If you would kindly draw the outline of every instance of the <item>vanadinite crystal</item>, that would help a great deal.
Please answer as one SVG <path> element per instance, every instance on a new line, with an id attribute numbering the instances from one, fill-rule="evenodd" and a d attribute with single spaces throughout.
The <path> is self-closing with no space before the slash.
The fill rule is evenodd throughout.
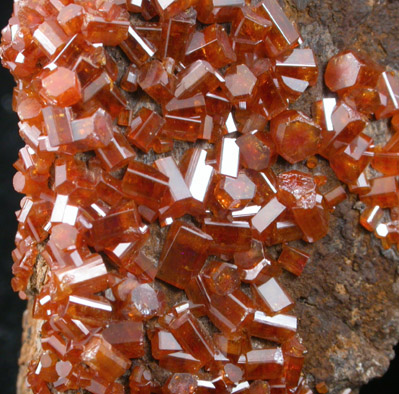
<path id="1" fill-rule="evenodd" d="M 335 55 L 328 63 L 324 77 L 326 85 L 338 95 L 315 102 L 313 117 L 288 107 L 318 81 L 318 63 L 311 48 L 304 47 L 297 29 L 275 0 L 262 0 L 254 6 L 243 0 L 26 0 L 15 2 L 14 15 L 3 32 L 1 51 L 3 65 L 11 70 L 18 84 L 14 91 L 14 107 L 19 116 L 20 134 L 25 143 L 15 163 L 14 189 L 26 195 L 17 214 L 18 223 L 12 285 L 22 298 L 33 297 L 33 317 L 43 321 L 37 358 L 30 362 L 26 385 L 36 394 L 81 390 L 95 394 L 124 394 L 127 380 L 131 394 L 246 393 L 258 394 L 311 393 L 301 374 L 306 351 L 296 331 L 300 321 L 292 313 L 295 302 L 279 277 L 286 271 L 298 277 L 311 263 L 304 242 L 312 243 L 327 235 L 329 215 L 348 195 L 340 180 L 367 205 L 360 217 L 360 224 L 383 240 L 384 248 L 399 243 L 399 78 L 360 53 L 350 50 Z M 393 135 L 385 146 L 375 144 L 365 130 L 371 118 L 392 118 Z M 337 178 L 327 192 L 323 187 L 327 177 L 317 172 L 319 160 L 328 160 Z M 41 287 L 33 290 L 29 282 L 39 260 L 46 268 Z M 267 248 L 278 244 L 279 259 L 272 258 Z M 371 178 L 368 166 L 379 174 Z"/>

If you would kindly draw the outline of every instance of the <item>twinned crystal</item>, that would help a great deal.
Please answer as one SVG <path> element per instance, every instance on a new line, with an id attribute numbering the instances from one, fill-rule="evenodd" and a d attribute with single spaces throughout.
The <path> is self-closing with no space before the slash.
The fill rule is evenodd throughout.
<path id="1" fill-rule="evenodd" d="M 42 349 L 30 364 L 25 385 L 36 394 L 82 390 L 95 394 L 124 394 L 126 381 L 132 394 L 227 393 L 271 394 L 312 392 L 301 375 L 306 350 L 297 333 L 299 321 L 292 313 L 295 303 L 280 277 L 284 270 L 299 277 L 310 264 L 309 247 L 299 246 L 300 242 L 314 243 L 327 234 L 329 214 L 347 198 L 347 191 L 357 194 L 365 206 L 359 224 L 382 239 L 385 248 L 399 244 L 399 77 L 355 50 L 339 52 L 328 62 L 323 80 L 334 95 L 314 103 L 313 117 L 288 107 L 319 80 L 318 62 L 311 48 L 305 47 L 298 32 L 276 0 L 263 0 L 254 5 L 244 0 L 28 0 L 16 2 L 15 13 L 2 35 L 1 54 L 3 63 L 16 77 L 13 105 L 20 118 L 20 134 L 26 144 L 19 152 L 14 180 L 15 190 L 25 194 L 19 210 L 12 287 L 22 298 L 33 297 L 33 317 L 44 320 L 39 340 Z M 372 117 L 391 118 L 393 134 L 384 146 L 369 136 L 367 126 Z M 47 274 L 34 296 L 29 284 L 38 261 L 45 265 Z M 318 172 L 319 156 L 328 161 L 337 178 L 329 184 L 325 175 Z M 278 259 L 268 249 L 271 245 L 282 245 Z"/>

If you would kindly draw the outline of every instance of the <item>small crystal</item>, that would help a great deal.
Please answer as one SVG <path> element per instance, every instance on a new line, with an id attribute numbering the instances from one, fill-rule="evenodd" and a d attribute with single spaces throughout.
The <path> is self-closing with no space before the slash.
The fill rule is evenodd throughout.
<path id="1" fill-rule="evenodd" d="M 309 260 L 310 256 L 306 253 L 298 249 L 288 246 L 284 245 L 282 252 L 279 257 L 278 261 L 282 266 L 283 268 L 297 276 L 300 276 Z"/>
<path id="2" fill-rule="evenodd" d="M 209 90 L 211 91 L 216 90 L 219 86 L 220 82 L 213 67 L 208 62 L 201 60 L 197 60 L 186 69 L 177 75 L 178 79 L 175 92 L 175 96 L 178 98 L 186 98 L 200 92 L 205 93 Z"/>
<path id="3" fill-rule="evenodd" d="M 217 200 L 223 208 L 232 210 L 233 209 L 237 209 L 247 205 L 253 198 L 255 194 L 256 188 L 255 184 L 251 181 L 245 173 L 241 173 L 235 178 L 225 177 L 220 180 L 216 186 L 214 193 Z"/>
<path id="4" fill-rule="evenodd" d="M 59 67 L 52 71 L 42 79 L 42 95 L 50 102 L 61 107 L 68 107 L 78 103 L 81 99 L 81 87 L 78 79 L 76 73 L 65 68 Z"/>
<path id="5" fill-rule="evenodd" d="M 62 8 L 59 13 L 57 17 L 57 21 L 67 35 L 71 36 L 75 34 L 80 32 L 84 17 L 84 9 L 80 5 L 74 4 L 69 4 Z"/>
<path id="6" fill-rule="evenodd" d="M 279 313 L 283 313 L 288 311 L 292 309 L 294 305 L 293 301 L 291 299 L 275 278 L 272 278 L 267 281 L 261 285 L 253 285 L 252 288 L 254 297 L 257 303 L 261 309 L 265 311 L 269 315 L 275 315 Z"/>
<path id="7" fill-rule="evenodd" d="M 310 119 L 301 113 L 293 110 L 289 110 L 272 119 L 270 126 L 271 134 L 276 145 L 277 152 L 284 158 L 292 164 L 303 160 L 317 153 L 319 145 L 320 131 L 319 127 Z"/>
<path id="8" fill-rule="evenodd" d="M 177 62 L 182 61 L 184 58 L 186 45 L 189 41 L 195 29 L 196 19 L 196 12 L 192 9 L 188 9 L 187 11 L 179 14 L 165 21 L 162 25 L 162 37 L 163 45 L 161 49 L 161 56 L 164 58 L 171 57 Z"/>
<path id="9" fill-rule="evenodd" d="M 204 264 L 207 257 L 207 251 L 212 238 L 208 235 L 193 227 L 177 221 L 172 224 L 170 229 L 160 258 L 159 269 L 157 275 L 158 278 L 179 288 L 184 288 L 188 283 L 193 275 L 198 274 Z M 179 275 L 173 274 L 176 267 L 179 271 Z M 188 255 L 190 260 L 188 265 Z"/>
<path id="10" fill-rule="evenodd" d="M 57 22 L 53 20 L 43 22 L 33 33 L 33 37 L 39 46 L 48 57 L 50 58 L 56 55 L 68 41 L 68 37 L 67 36 Z"/>
<path id="11" fill-rule="evenodd" d="M 91 341 L 85 345 L 82 355 L 82 360 L 95 370 L 101 373 L 102 376 L 110 382 L 112 382 L 123 374 L 130 366 L 130 362 L 127 357 L 123 355 L 113 348 L 111 344 L 105 340 L 102 336 L 97 337 L 93 337 Z"/>
<path id="12" fill-rule="evenodd" d="M 285 211 L 286 207 L 282 204 L 274 197 L 252 218 L 251 222 L 252 226 L 256 232 L 260 236 L 258 237 L 264 238 L 269 228 L 274 221 Z"/>
<path id="13" fill-rule="evenodd" d="M 138 203 L 158 211 L 162 199 L 168 188 L 168 178 L 156 169 L 143 163 L 132 161 L 129 165 L 122 181 L 122 189 Z"/>
<path id="14" fill-rule="evenodd" d="M 136 117 L 131 121 L 127 133 L 127 139 L 133 144 L 145 152 L 149 151 L 154 141 L 157 137 L 160 132 L 163 125 L 164 121 L 157 113 L 144 107 L 138 112 Z"/>
<path id="15" fill-rule="evenodd" d="M 362 213 L 360 217 L 360 224 L 370 232 L 375 231 L 383 215 L 383 210 L 377 205 L 378 206 L 367 207 Z"/>
<path id="16" fill-rule="evenodd" d="M 128 37 L 128 29 L 130 29 L 130 22 L 126 19 L 116 19 L 109 21 L 102 17 L 88 14 L 86 15 L 82 31 L 87 40 L 93 43 L 100 43 L 109 46 L 116 46 L 124 42 Z"/>
<path id="17" fill-rule="evenodd" d="M 265 339 L 275 342 L 280 343 L 284 342 L 288 339 L 295 335 L 297 330 L 297 318 L 293 316 L 288 315 L 280 314 L 273 316 L 267 316 L 264 312 L 260 311 L 256 311 L 254 315 L 254 319 L 249 328 L 249 334 L 253 336 L 259 337 Z"/>
<path id="18" fill-rule="evenodd" d="M 268 349 L 264 349 L 252 350 L 241 356 L 238 361 L 238 365 L 242 365 L 245 370 L 245 378 L 249 380 L 254 380 L 258 379 L 265 380 L 279 378 L 283 376 L 284 359 L 283 354 L 280 348 L 272 348 Z"/>
<path id="19" fill-rule="evenodd" d="M 205 44 L 203 49 L 205 53 L 206 60 L 208 60 L 211 65 L 217 69 L 224 67 L 236 61 L 236 56 L 233 50 L 228 36 L 224 28 L 220 25 L 213 25 L 209 26 L 203 30 Z"/>
<path id="20" fill-rule="evenodd" d="M 116 349 L 122 353 L 128 358 L 139 358 L 144 356 L 144 337 L 143 324 L 140 322 L 128 321 L 112 322 L 103 332 L 103 338 Z"/>
<path id="21" fill-rule="evenodd" d="M 241 64 L 232 66 L 227 69 L 224 77 L 226 90 L 225 91 L 227 96 L 231 102 L 236 103 L 240 101 L 246 101 L 251 99 L 255 94 L 257 81 L 256 77 L 246 65 Z"/>
<path id="22" fill-rule="evenodd" d="M 296 28 L 289 20 L 281 8 L 276 0 L 264 0 L 255 8 L 255 12 L 272 22 L 272 27 L 265 38 L 265 46 L 267 53 L 270 57 L 275 57 L 297 46 L 300 38 L 299 34 Z"/>
<path id="23" fill-rule="evenodd" d="M 213 359 L 215 350 L 212 340 L 204 330 L 199 322 L 188 309 L 180 315 L 174 318 L 169 325 L 170 330 L 185 351 L 199 359 L 203 365 Z"/>

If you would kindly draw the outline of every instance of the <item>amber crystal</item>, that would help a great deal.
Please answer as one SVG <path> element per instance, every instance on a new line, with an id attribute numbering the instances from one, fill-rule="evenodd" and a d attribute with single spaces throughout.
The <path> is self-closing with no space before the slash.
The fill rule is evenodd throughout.
<path id="1" fill-rule="evenodd" d="M 237 363 L 245 368 L 245 377 L 249 380 L 261 379 L 262 380 L 275 379 L 283 376 L 283 370 L 284 360 L 282 352 L 280 348 L 269 348 L 271 349 L 253 350 L 241 356 Z"/>
<path id="2" fill-rule="evenodd" d="M 93 255 L 92 257 L 88 258 L 78 267 L 66 267 L 54 270 L 55 277 L 60 293 L 71 294 L 69 293 L 82 294 L 91 294 L 105 290 L 108 286 L 108 279 L 106 267 L 102 259 L 99 255 Z M 57 227 L 65 225 L 61 224 Z"/>
<path id="3" fill-rule="evenodd" d="M 263 283 L 272 276 L 276 276 L 280 274 L 281 269 L 271 257 L 266 254 L 262 242 L 253 240 L 251 245 L 251 249 L 243 252 L 236 252 L 234 255 L 234 261 L 238 268 L 243 282 L 254 283 Z"/>
<path id="4" fill-rule="evenodd" d="M 186 69 L 178 74 L 177 79 L 178 77 L 175 93 L 174 93 L 177 98 L 186 98 L 200 92 L 205 93 L 209 90 L 211 91 L 215 90 L 219 87 L 221 76 L 216 73 L 214 68 L 207 62 L 202 60 L 198 60 L 193 63 Z"/>
<path id="5" fill-rule="evenodd" d="M 388 176 L 390 177 L 380 177 L 372 179 L 370 183 L 370 191 L 360 196 L 360 199 L 369 205 L 377 205 L 383 208 L 387 208 L 394 207 L 398 205 L 398 185 L 396 177 Z"/>
<path id="6" fill-rule="evenodd" d="M 237 178 L 233 178 L 227 177 L 221 179 L 216 186 L 214 193 L 217 200 L 223 208 L 228 209 L 236 209 L 242 207 L 246 205 L 253 199 L 256 190 L 256 186 L 249 178 L 245 173 L 240 173 Z"/>
<path id="7" fill-rule="evenodd" d="M 120 46 L 123 51 L 129 59 L 131 61 L 136 65 L 141 66 L 150 58 L 154 55 L 156 51 L 156 47 L 149 40 L 142 36 L 140 34 L 133 26 L 129 26 L 127 39 L 121 42 Z"/>
<path id="8" fill-rule="evenodd" d="M 374 153 L 371 164 L 373 168 L 385 175 L 394 175 L 398 172 L 399 168 L 398 167 L 399 163 L 398 158 L 399 160 L 398 154 L 399 152 L 383 152 L 380 148 L 376 147 Z"/>
<path id="9" fill-rule="evenodd" d="M 123 315 L 134 320 L 149 320 L 156 316 L 159 316 L 163 314 L 165 310 L 164 299 L 163 293 L 156 290 L 150 285 L 146 283 L 139 285 L 132 290 L 121 309 Z"/>
<path id="10" fill-rule="evenodd" d="M 217 160 L 218 172 L 222 175 L 228 176 L 236 178 L 238 174 L 239 165 L 240 161 L 240 151 L 239 147 L 236 143 L 236 138 L 235 138 L 228 135 L 222 139 L 218 148 L 218 155 Z"/>
<path id="11" fill-rule="evenodd" d="M 262 17 L 254 12 L 251 8 L 246 6 L 238 9 L 235 19 L 232 24 L 233 36 L 240 38 L 248 38 L 253 41 L 263 40 L 269 31 L 272 27 L 272 23 L 267 19 Z"/>
<path id="12" fill-rule="evenodd" d="M 365 134 L 362 133 L 355 137 L 349 145 L 345 145 L 338 149 L 334 156 L 330 160 L 330 164 L 339 179 L 347 183 L 354 182 L 364 170 L 371 160 L 368 150 L 372 143 L 372 139 Z"/>
<path id="13" fill-rule="evenodd" d="M 328 123 L 330 124 L 329 128 L 332 133 L 323 133 L 320 153 L 326 156 L 332 155 L 339 148 L 343 146 L 343 143 L 350 143 L 356 136 L 360 134 L 367 124 L 366 119 L 358 112 L 343 102 L 339 102 L 332 108 Z M 328 153 L 324 154 L 326 147 Z"/>
<path id="14" fill-rule="evenodd" d="M 168 101 L 173 98 L 174 87 L 175 83 L 174 76 L 169 75 L 163 64 L 157 60 L 153 60 L 147 63 L 140 68 L 138 83 L 143 90 L 151 97 L 157 102 L 164 103 L 162 102 Z"/>
<path id="15" fill-rule="evenodd" d="M 252 226 L 262 241 L 265 238 L 271 226 L 281 214 L 285 211 L 286 207 L 282 204 L 274 197 L 252 218 L 251 222 Z"/>
<path id="16" fill-rule="evenodd" d="M 207 125 L 207 115 L 182 116 L 177 114 L 170 114 L 165 114 L 165 125 L 163 131 L 169 136 L 174 139 L 179 140 L 194 142 L 200 138 L 209 139 L 209 134 L 207 137 L 208 132 L 205 129 L 212 125 Z M 212 130 L 207 130 L 211 132 L 212 134 Z"/>
<path id="17" fill-rule="evenodd" d="M 275 146 L 271 138 L 266 138 L 269 136 L 258 132 L 254 134 L 249 133 L 238 138 L 236 142 L 240 149 L 240 153 L 243 160 L 243 165 L 248 168 L 259 171 L 268 168 L 272 163 L 274 159 L 275 153 Z"/>
<path id="18" fill-rule="evenodd" d="M 297 336 L 293 336 L 282 345 L 283 354 L 285 358 L 286 362 L 286 385 L 289 387 L 294 387 L 298 386 L 301 391 L 302 388 L 306 388 L 305 394 L 309 392 L 309 388 L 306 387 L 303 382 L 300 382 L 301 378 L 301 372 L 304 362 L 304 357 L 306 352 L 306 348 L 303 345 L 300 340 Z"/>
<path id="19" fill-rule="evenodd" d="M 233 66 L 227 69 L 224 77 L 225 79 L 226 94 L 230 101 L 234 103 L 242 101 L 247 101 L 254 96 L 257 80 L 255 76 L 248 67 L 244 63 L 239 65 Z"/>
<path id="20" fill-rule="evenodd" d="M 280 343 L 284 342 L 288 339 L 295 335 L 297 328 L 297 317 L 283 314 L 279 314 L 275 316 L 269 316 L 261 311 L 256 311 L 254 315 L 254 319 L 249 328 L 249 333 L 254 336 L 262 338 L 275 342 Z"/>
<path id="21" fill-rule="evenodd" d="M 325 81 L 329 89 L 340 94 L 346 91 L 359 87 L 363 88 L 368 87 L 375 88 L 379 76 L 383 69 L 381 66 L 377 65 L 370 59 L 358 52 L 352 50 L 348 50 L 340 53 L 333 57 L 329 60 L 325 74 Z"/>
<path id="22" fill-rule="evenodd" d="M 44 22 L 37 27 L 33 34 L 33 38 L 41 50 L 49 57 L 51 57 L 58 53 L 68 40 L 67 36 L 59 25 L 55 20 L 50 20 Z"/>
<path id="23" fill-rule="evenodd" d="M 205 208 L 204 204 L 206 200 L 214 171 L 213 167 L 207 164 L 206 163 L 206 158 L 208 154 L 204 149 L 196 148 L 186 152 L 180 163 L 180 169 L 192 196 L 199 204 L 198 206 Z"/>
<path id="24" fill-rule="evenodd" d="M 187 64 L 197 60 L 205 59 L 205 45 L 206 47 L 205 37 L 203 31 L 196 30 L 193 34 L 187 44 L 185 49 L 184 60 Z"/>
<path id="25" fill-rule="evenodd" d="M 126 18 L 114 19 L 110 21 L 103 17 L 87 14 L 84 22 L 84 26 L 83 33 L 87 40 L 93 43 L 102 43 L 109 46 L 115 46 L 120 44 L 127 39 L 128 36 L 129 22 Z"/>
<path id="26" fill-rule="evenodd" d="M 276 59 L 276 71 L 282 78 L 284 81 L 284 77 L 302 81 L 307 81 L 310 86 L 313 86 L 317 81 L 318 73 L 318 69 L 315 57 L 311 48 L 296 48 L 288 55 L 280 57 Z"/>
<path id="27" fill-rule="evenodd" d="M 198 20 L 203 23 L 207 24 L 216 22 L 221 23 L 231 21 L 235 14 L 236 14 L 237 8 L 245 5 L 245 0 L 206 0 L 201 3 L 202 7 L 197 7 L 198 16 Z"/>
<path id="28" fill-rule="evenodd" d="M 57 17 L 57 21 L 61 27 L 62 27 L 66 34 L 71 35 L 78 33 L 80 29 L 83 22 L 84 16 L 84 11 L 83 7 L 77 4 L 70 4 L 61 8 L 59 13 Z"/>
<path id="29" fill-rule="evenodd" d="M 388 118 L 398 113 L 399 111 L 399 105 L 398 101 L 399 97 L 399 79 L 393 72 L 389 73 L 385 71 L 380 76 L 377 83 L 377 90 L 379 97 L 380 105 L 375 112 L 377 119 L 382 118 Z"/>
<path id="30" fill-rule="evenodd" d="M 176 317 L 169 323 L 169 327 L 172 333 L 185 351 L 199 359 L 203 365 L 213 359 L 215 349 L 212 341 L 202 327 L 200 323 L 190 311 L 186 310 Z"/>
<path id="31" fill-rule="evenodd" d="M 106 214 L 94 219 L 90 233 L 90 244 L 98 250 L 103 250 L 104 248 L 117 243 L 134 241 L 143 237 L 148 229 L 144 226 L 141 226 L 141 220 L 136 205 L 129 202 L 128 204 L 122 201 Z"/>
<path id="32" fill-rule="evenodd" d="M 208 286 L 212 292 L 221 295 L 226 295 L 231 293 L 239 287 L 240 283 L 240 277 L 238 271 L 236 267 L 227 263 L 217 262 L 211 262 L 205 269 L 203 273 L 204 278 Z"/>
<path id="33" fill-rule="evenodd" d="M 272 28 L 265 38 L 265 46 L 267 53 L 270 57 L 275 57 L 298 45 L 298 41 L 300 37 L 296 28 L 287 17 L 276 0 L 262 0 L 256 8 L 255 10 L 258 14 L 272 22 Z"/>
<path id="34" fill-rule="evenodd" d="M 194 227 L 186 225 L 184 223 L 175 221 L 170 229 L 160 259 L 160 266 L 157 277 L 179 288 L 184 288 L 188 283 L 192 276 L 196 275 L 200 271 L 206 260 L 206 254 L 212 238 Z M 172 267 L 178 267 L 179 271 L 179 275 L 174 274 Z M 175 258 L 179 255 L 179 259 Z"/>
<path id="35" fill-rule="evenodd" d="M 195 204 L 189 189 L 185 182 L 183 177 L 175 161 L 172 157 L 165 157 L 157 160 L 155 164 L 160 171 L 162 173 L 169 178 L 169 184 L 168 182 L 169 189 L 162 200 L 160 211 L 160 218 L 161 222 L 164 220 L 171 220 L 178 218 L 191 211 L 195 211 L 194 203 Z"/>
<path id="36" fill-rule="evenodd" d="M 50 102 L 55 105 L 58 105 L 62 107 L 66 107 L 71 106 L 77 103 L 81 100 L 81 87 L 78 79 L 76 73 L 63 67 L 59 67 L 52 71 L 42 79 L 42 86 L 43 88 L 41 92 L 44 97 Z"/>
<path id="37" fill-rule="evenodd" d="M 191 37 L 194 32 L 196 23 L 196 12 L 191 8 L 183 12 L 178 14 L 162 23 L 162 42 L 163 46 L 160 50 L 160 55 L 164 58 L 169 57 L 174 59 L 174 61 L 179 62 L 184 60 L 186 46 Z"/>
<path id="38" fill-rule="evenodd" d="M 130 122 L 127 134 L 127 139 L 133 144 L 142 150 L 148 152 L 159 133 L 164 123 L 164 121 L 157 113 L 146 108 L 142 108 L 134 119 Z"/>
<path id="39" fill-rule="evenodd" d="M 367 207 L 362 213 L 360 219 L 360 224 L 369 231 L 372 231 L 376 230 L 377 226 L 381 220 L 383 216 L 383 210 L 377 205 L 378 206 Z"/>
<path id="40" fill-rule="evenodd" d="M 193 375 L 186 373 L 176 373 L 170 377 L 167 381 L 162 391 L 166 394 L 176 394 L 184 392 L 184 393 L 193 394 L 195 393 L 198 386 L 198 382 Z"/>
<path id="41" fill-rule="evenodd" d="M 340 203 L 346 200 L 347 196 L 345 190 L 342 186 L 338 186 L 323 195 L 325 203 L 329 208 L 333 208 Z"/>
<path id="42" fill-rule="evenodd" d="M 328 215 L 322 205 L 316 204 L 313 208 L 309 209 L 296 207 L 297 208 L 293 208 L 293 212 L 296 223 L 303 233 L 303 239 L 310 243 L 313 243 L 322 238 L 327 234 L 328 230 Z"/>
<path id="43" fill-rule="evenodd" d="M 151 166 L 135 161 L 130 163 L 122 182 L 122 189 L 138 203 L 153 209 L 159 209 L 162 199 L 168 188 L 168 178 L 160 172 Z"/>
<path id="44" fill-rule="evenodd" d="M 131 65 L 126 71 L 121 82 L 121 87 L 126 91 L 130 92 L 134 92 L 137 90 L 138 84 L 138 69 L 135 65 Z"/>
<path id="45" fill-rule="evenodd" d="M 112 345 L 101 336 L 99 337 L 93 337 L 91 341 L 85 346 L 82 355 L 82 360 L 95 370 L 101 373 L 104 378 L 110 382 L 112 382 L 126 371 L 126 369 L 130 367 L 130 361 L 115 349 L 113 349 Z"/>
<path id="46" fill-rule="evenodd" d="M 284 245 L 281 253 L 278 260 L 282 267 L 288 271 L 298 276 L 302 275 L 302 272 L 308 262 L 310 257 L 307 253 L 302 251 L 295 248 Z"/>
<path id="47" fill-rule="evenodd" d="M 201 361 L 197 359 L 190 354 L 182 351 L 171 353 L 166 355 L 160 359 L 159 364 L 161 367 L 166 369 L 172 372 L 183 373 L 189 373 L 193 374 L 198 372 L 201 368 Z"/>
<path id="48" fill-rule="evenodd" d="M 141 358 L 144 354 L 144 336 L 143 325 L 141 322 L 127 321 L 121 321 L 119 322 L 111 323 L 103 332 L 104 339 L 114 347 L 129 358 Z"/>
<path id="49" fill-rule="evenodd" d="M 251 238 L 251 229 L 249 223 L 245 221 L 225 221 L 209 218 L 205 218 L 202 229 L 213 238 L 210 250 L 218 254 L 229 253 L 245 250 Z"/>
<path id="50" fill-rule="evenodd" d="M 173 335 L 173 334 L 166 330 L 160 329 L 155 332 L 156 333 L 151 334 L 151 344 L 152 354 L 155 359 L 163 359 L 168 355 L 174 353 L 181 352 L 182 348 L 181 347 Z"/>
<path id="51" fill-rule="evenodd" d="M 216 68 L 221 68 L 236 61 L 236 55 L 233 50 L 228 36 L 224 28 L 220 25 L 213 25 L 209 26 L 203 30 L 204 40 L 204 44 L 203 51 L 205 52 L 205 56 L 206 60 Z"/>
<path id="52" fill-rule="evenodd" d="M 252 346 L 250 341 L 250 337 L 245 333 L 241 333 L 235 336 L 230 337 L 226 337 L 222 334 L 217 333 L 213 337 L 216 346 L 227 356 L 236 360 L 242 354 L 252 349 Z"/>
<path id="53" fill-rule="evenodd" d="M 207 308 L 206 314 L 215 326 L 224 333 L 229 336 L 235 335 L 241 332 L 248 324 L 252 318 L 254 305 L 252 301 L 245 293 L 238 289 L 224 296 L 214 293 L 208 286 L 209 280 L 207 281 L 201 274 L 191 280 L 185 290 L 189 298 L 193 303 L 202 305 Z"/>
<path id="54" fill-rule="evenodd" d="M 156 387 L 152 380 L 152 375 L 151 371 L 142 364 L 139 364 L 133 368 L 129 380 L 129 387 L 132 393 L 139 393 L 150 394 L 152 390 Z"/>
<path id="55" fill-rule="evenodd" d="M 278 313 L 282 313 L 288 311 L 293 308 L 294 305 L 292 300 L 279 283 L 275 278 L 272 278 L 260 285 L 253 285 L 252 288 L 255 300 L 260 309 L 264 310 L 268 315 L 274 315 Z"/>
<path id="56" fill-rule="evenodd" d="M 335 98 L 326 98 L 319 101 L 316 101 L 313 106 L 313 114 L 315 122 L 321 127 L 323 131 L 332 131 L 333 127 L 331 117 L 333 111 L 336 105 L 337 101 Z"/>
<path id="57" fill-rule="evenodd" d="M 134 151 L 123 134 L 115 130 L 114 131 L 114 135 L 109 144 L 104 148 L 100 148 L 96 150 L 96 154 L 100 160 L 107 171 L 113 171 L 125 166 L 128 162 L 136 156 Z"/>
<path id="58" fill-rule="evenodd" d="M 300 112 L 291 110 L 282 113 L 271 121 L 271 134 L 276 145 L 277 152 L 285 159 L 292 164 L 305 159 L 317 153 L 319 145 L 320 131 L 319 127 L 310 119 Z"/>

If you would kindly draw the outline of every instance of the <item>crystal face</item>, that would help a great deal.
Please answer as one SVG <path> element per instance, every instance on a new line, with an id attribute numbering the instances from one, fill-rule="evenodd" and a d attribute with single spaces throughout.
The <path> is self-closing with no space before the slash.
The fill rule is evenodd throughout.
<path id="1" fill-rule="evenodd" d="M 307 89 L 320 81 L 318 62 L 311 48 L 304 47 L 296 26 L 288 19 L 277 0 L 262 0 L 254 6 L 243 0 L 89 0 L 26 0 L 15 3 L 13 18 L 3 32 L 1 59 L 17 80 L 13 104 L 20 119 L 19 132 L 26 145 L 19 151 L 13 183 L 16 190 L 26 195 L 17 214 L 12 287 L 23 299 L 32 298 L 34 318 L 44 320 L 39 339 L 41 350 L 28 366 L 27 384 L 34 394 L 78 390 L 98 394 L 123 394 L 127 383 L 131 393 L 254 393 L 311 393 L 301 374 L 306 350 L 297 333 L 299 321 L 292 313 L 295 303 L 286 276 L 295 285 L 295 277 L 312 272 L 311 245 L 327 234 L 330 215 L 349 193 L 357 194 L 365 207 L 360 216 L 360 226 L 381 238 L 385 249 L 398 244 L 399 104 L 399 78 L 354 49 L 343 51 L 329 60 L 324 76 L 326 86 L 337 95 L 314 102 L 312 117 L 291 107 Z M 369 136 L 366 129 L 372 118 L 389 118 L 393 134 L 385 145 Z M 34 296 L 28 288 L 38 260 L 46 265 L 46 279 Z M 327 183 L 326 175 L 318 172 L 319 159 L 328 161 L 336 177 Z M 279 257 L 267 249 L 281 244 Z"/>

